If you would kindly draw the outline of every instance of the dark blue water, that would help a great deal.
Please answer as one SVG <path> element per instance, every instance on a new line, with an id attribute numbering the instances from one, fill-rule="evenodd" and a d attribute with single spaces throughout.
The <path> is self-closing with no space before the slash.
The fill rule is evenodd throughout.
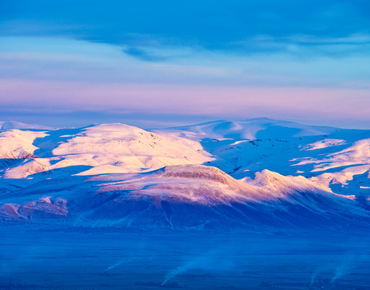
<path id="1" fill-rule="evenodd" d="M 37 228 L 23 227 L 1 227 L 0 232 L 0 289 L 178 289 L 182 288 L 191 289 L 370 289 L 370 238 L 360 234 L 319 233 L 292 235 L 216 233 L 132 233 L 97 231 L 82 232 L 50 231 L 41 231 Z"/>

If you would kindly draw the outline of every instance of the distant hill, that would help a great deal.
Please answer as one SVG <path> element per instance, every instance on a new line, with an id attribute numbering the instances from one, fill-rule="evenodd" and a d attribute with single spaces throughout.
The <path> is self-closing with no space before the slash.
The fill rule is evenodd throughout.
<path id="1" fill-rule="evenodd" d="M 329 135 L 345 131 L 345 130 L 332 127 L 305 125 L 294 122 L 282 121 L 265 118 L 258 118 L 241 121 L 225 121 L 223 120 L 210 122 L 187 126 L 176 127 L 165 129 L 166 130 L 192 139 L 201 140 L 205 138 L 209 138 L 222 140 L 226 139 L 239 140 L 247 140 L 272 138 L 287 139 L 296 137 L 316 136 Z"/>
<path id="2" fill-rule="evenodd" d="M 49 127 L 40 125 L 33 125 L 19 122 L 15 121 L 0 121 L 0 128 L 1 130 L 18 129 L 30 129 L 51 130 L 52 128 L 53 127 Z"/>

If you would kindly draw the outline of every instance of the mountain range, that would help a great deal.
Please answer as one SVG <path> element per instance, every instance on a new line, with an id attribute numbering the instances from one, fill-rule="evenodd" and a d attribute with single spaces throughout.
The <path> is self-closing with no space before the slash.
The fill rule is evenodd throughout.
<path id="1" fill-rule="evenodd" d="M 332 127 L 312 126 L 291 122 L 261 118 L 242 121 L 217 121 L 194 125 L 155 130 L 146 130 L 122 124 L 107 124 L 93 125 L 82 128 L 51 128 L 14 122 L 1 122 L 0 139 L 0 222 L 4 224 L 36 224 L 51 227 L 106 228 L 154 230 L 251 230 L 255 231 L 309 229 L 341 230 L 370 229 L 370 184 L 369 180 L 370 160 L 370 130 L 341 129 Z"/>

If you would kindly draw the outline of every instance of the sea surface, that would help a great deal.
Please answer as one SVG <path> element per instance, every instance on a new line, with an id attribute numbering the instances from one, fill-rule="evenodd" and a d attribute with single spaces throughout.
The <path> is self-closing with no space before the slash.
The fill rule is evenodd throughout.
<path id="1" fill-rule="evenodd" d="M 370 236 L 363 233 L 354 234 L 317 232 L 313 233 L 243 233 L 227 232 L 223 233 L 203 232 L 199 233 L 167 232 L 126 232 L 119 230 L 79 229 L 59 230 L 40 228 L 29 226 L 2 226 L 0 230 L 0 289 L 186 289 L 370 289 Z"/>

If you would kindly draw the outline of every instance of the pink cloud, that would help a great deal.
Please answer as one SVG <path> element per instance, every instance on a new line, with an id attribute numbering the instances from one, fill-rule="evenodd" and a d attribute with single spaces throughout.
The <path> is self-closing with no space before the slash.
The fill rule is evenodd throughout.
<path id="1" fill-rule="evenodd" d="M 292 117 L 329 119 L 338 117 L 360 119 L 367 119 L 370 112 L 370 100 L 367 90 L 319 88 L 269 88 L 238 86 L 193 85 L 177 84 L 101 84 L 73 82 L 34 81 L 26 80 L 0 80 L 0 105 L 16 107 L 36 107 L 54 110 L 104 110 L 141 111 L 146 112 L 233 116 L 240 118 L 252 116 L 268 116 L 282 119 L 287 114 Z"/>

